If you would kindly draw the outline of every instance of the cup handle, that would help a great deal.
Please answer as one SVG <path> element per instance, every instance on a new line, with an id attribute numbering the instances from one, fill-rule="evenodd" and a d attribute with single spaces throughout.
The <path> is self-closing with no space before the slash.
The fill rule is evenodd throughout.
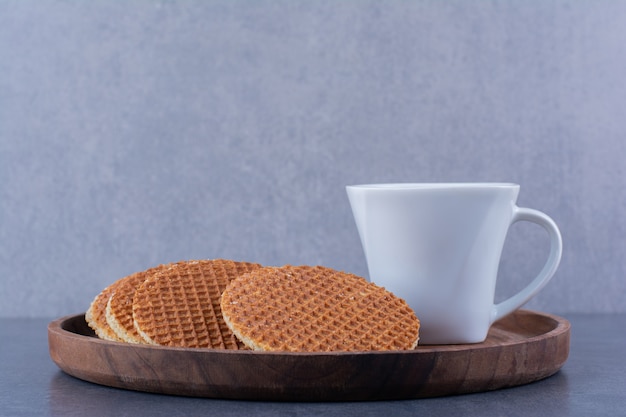
<path id="1" fill-rule="evenodd" d="M 550 252 L 549 256 L 543 268 L 539 273 L 534 280 L 529 283 L 526 287 L 515 295 L 500 303 L 493 306 L 491 317 L 491 323 L 492 323 L 508 315 L 523 305 L 538 293 L 549 281 L 553 276 L 557 269 L 561 259 L 562 253 L 562 240 L 560 232 L 554 221 L 547 215 L 539 211 L 526 208 L 515 207 L 515 211 L 510 225 L 519 221 L 527 221 L 535 223 L 543 227 L 548 233 L 551 241 Z"/>

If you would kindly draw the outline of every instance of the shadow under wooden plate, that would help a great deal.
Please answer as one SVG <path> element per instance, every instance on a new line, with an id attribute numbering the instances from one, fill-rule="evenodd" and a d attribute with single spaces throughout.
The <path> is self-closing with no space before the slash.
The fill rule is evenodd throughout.
<path id="1" fill-rule="evenodd" d="M 213 398 L 286 401 L 350 401 L 424 398 L 487 391 L 530 383 L 553 375 L 563 366 L 569 354 L 570 324 L 565 319 L 552 315 L 524 310 L 520 310 L 493 325 L 485 342 L 479 344 L 457 345 L 419 346 L 411 351 L 375 352 L 274 353 L 265 352 L 166 347 L 120 343 L 98 339 L 87 325 L 83 314 L 56 319 L 48 325 L 49 352 L 52 359 L 64 372 L 80 379 L 112 387 L 156 393 Z"/>

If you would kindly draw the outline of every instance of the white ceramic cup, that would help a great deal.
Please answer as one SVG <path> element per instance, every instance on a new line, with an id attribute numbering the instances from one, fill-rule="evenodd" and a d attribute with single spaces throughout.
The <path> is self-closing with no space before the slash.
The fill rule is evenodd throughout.
<path id="1" fill-rule="evenodd" d="M 553 276 L 560 262 L 562 251 L 562 239 L 558 228 L 550 217 L 536 210 L 517 207 L 516 203 L 520 185 L 507 183 L 407 183 L 403 184 L 379 184 L 347 186 L 347 191 L 367 262 L 370 280 L 386 288 L 407 301 L 421 321 L 419 344 L 450 344 L 477 343 L 485 340 L 490 326 L 497 320 L 513 312 L 538 293 Z M 501 303 L 494 304 L 496 282 L 501 254 L 509 227 L 517 221 L 529 221 L 542 226 L 548 233 L 551 242 L 549 256 L 542 270 L 524 289 Z"/>

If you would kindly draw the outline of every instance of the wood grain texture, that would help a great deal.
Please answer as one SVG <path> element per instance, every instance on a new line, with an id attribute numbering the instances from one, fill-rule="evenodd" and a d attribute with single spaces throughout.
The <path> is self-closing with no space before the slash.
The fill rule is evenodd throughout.
<path id="1" fill-rule="evenodd" d="M 525 384 L 545 378 L 557 372 L 568 358 L 570 338 L 570 323 L 565 319 L 549 314 L 520 310 L 493 325 L 484 343 L 468 345 L 421 346 L 412 351 L 382 352 L 278 353 L 190 348 L 176 348 L 129 344 L 98 339 L 86 324 L 83 315 L 68 316 L 51 322 L 48 327 L 50 357 L 64 372 L 81 379 L 103 385 L 146 392 L 214 398 L 289 401 L 344 401 L 423 398 L 486 391 Z"/>

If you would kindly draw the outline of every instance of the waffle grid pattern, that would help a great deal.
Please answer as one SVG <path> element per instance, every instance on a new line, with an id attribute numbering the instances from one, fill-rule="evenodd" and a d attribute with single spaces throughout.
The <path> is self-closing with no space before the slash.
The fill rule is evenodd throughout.
<path id="1" fill-rule="evenodd" d="M 134 326 L 132 306 L 134 295 L 137 289 L 145 280 L 149 276 L 169 266 L 161 265 L 141 272 L 138 272 L 124 278 L 116 288 L 114 293 L 109 298 L 106 309 L 106 318 L 107 322 L 121 340 L 131 343 L 146 343 Z"/>
<path id="2" fill-rule="evenodd" d="M 414 348 L 417 344 L 419 329 L 419 321 L 406 302 L 386 290 L 355 275 L 341 272 L 326 267 L 286 266 L 279 268 L 264 268 L 242 276 L 231 283 L 222 295 L 222 311 L 225 319 L 234 334 L 252 349 L 271 351 L 344 351 L 405 350 Z"/>
<path id="3" fill-rule="evenodd" d="M 256 264 L 223 260 L 202 260 L 176 264 L 147 278 L 136 291 L 133 300 L 133 312 L 134 324 L 139 333 L 148 343 L 171 346 L 197 347 L 231 349 L 244 349 L 244 345 L 236 339 L 222 318 L 220 303 L 221 294 L 231 280 L 261 266 Z"/>

